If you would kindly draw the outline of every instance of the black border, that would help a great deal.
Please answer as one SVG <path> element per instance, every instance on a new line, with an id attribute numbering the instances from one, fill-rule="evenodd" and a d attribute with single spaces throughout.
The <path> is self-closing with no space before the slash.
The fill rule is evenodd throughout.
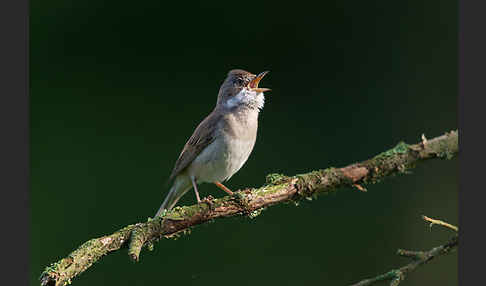
<path id="1" fill-rule="evenodd" d="M 15 1 L 1 1 L 0 8 L 0 33 L 2 37 L 0 47 L 1 51 L 0 66 L 0 89 L 0 109 L 1 151 L 0 160 L 1 164 L 0 189 L 2 193 L 2 205 L 0 213 L 2 220 L 2 228 L 0 237 L 2 237 L 2 262 L 6 264 L 3 268 L 9 272 L 2 275 L 2 285 L 28 285 L 30 276 L 29 269 L 29 261 L 30 237 L 29 233 L 30 217 L 29 184 L 29 106 L 28 95 L 29 85 L 28 68 L 29 2 L 25 0 L 17 0 Z"/>
<path id="2" fill-rule="evenodd" d="M 29 86 L 28 64 L 29 6 L 28 0 L 2 1 L 0 5 L 0 35 L 2 35 L 0 72 L 1 78 L 0 124 L 2 149 L 1 156 L 2 176 L 0 181 L 4 204 L 0 213 L 3 218 L 2 230 L 3 262 L 7 264 L 9 275 L 3 275 L 1 284 L 18 285 L 29 284 L 29 251 L 30 245 L 29 226 L 30 222 L 29 179 L 29 104 L 28 96 Z M 460 229 L 459 276 L 460 285 L 474 285 L 481 281 L 484 250 L 481 246 L 485 239 L 483 232 L 483 216 L 485 189 L 482 180 L 484 168 L 478 159 L 483 158 L 485 142 L 484 137 L 485 122 L 483 117 L 486 77 L 486 65 L 485 54 L 486 48 L 484 12 L 486 8 L 486 3 L 479 1 L 459 1 L 459 93 L 460 159 L 460 188 L 459 195 L 460 211 L 459 215 Z M 477 136 L 471 135 L 473 130 L 477 130 Z"/>
<path id="3" fill-rule="evenodd" d="M 485 124 L 484 113 L 486 92 L 485 88 L 486 80 L 486 62 L 485 58 L 486 48 L 484 11 L 486 11 L 486 3 L 482 1 L 459 1 L 459 103 L 459 142 L 460 148 L 459 179 L 459 229 L 460 235 L 459 260 L 459 285 L 484 285 L 483 271 L 484 265 L 484 242 L 486 238 L 484 234 L 484 212 L 486 200 L 485 195 L 486 189 L 483 182 L 484 174 L 484 164 L 480 159 L 485 157 Z"/>

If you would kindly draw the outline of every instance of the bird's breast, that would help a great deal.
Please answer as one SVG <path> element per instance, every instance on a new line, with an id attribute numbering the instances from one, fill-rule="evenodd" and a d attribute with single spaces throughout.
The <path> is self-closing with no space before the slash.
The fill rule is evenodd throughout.
<path id="1" fill-rule="evenodd" d="M 220 131 L 216 135 L 214 141 L 204 149 L 198 157 L 194 160 L 189 169 L 192 174 L 201 182 L 225 181 L 238 172 L 250 156 L 256 141 L 257 127 L 257 118 L 247 118 L 243 120 L 234 116 L 230 116 L 221 121 Z"/>
<path id="2" fill-rule="evenodd" d="M 253 149 L 255 142 L 256 137 L 250 138 L 236 138 L 232 136 L 229 136 L 225 139 L 226 143 L 225 154 L 223 154 L 224 166 L 226 170 L 227 176 L 224 180 L 228 179 L 240 170 L 249 157 Z"/>

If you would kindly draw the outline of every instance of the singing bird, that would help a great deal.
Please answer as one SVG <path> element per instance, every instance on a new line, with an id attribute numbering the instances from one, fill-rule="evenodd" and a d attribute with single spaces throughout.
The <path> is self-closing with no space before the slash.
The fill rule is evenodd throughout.
<path id="1" fill-rule="evenodd" d="M 258 115 L 264 104 L 264 92 L 271 90 L 267 88 L 258 87 L 260 81 L 269 71 L 265 71 L 257 75 L 240 69 L 230 70 L 219 90 L 216 105 L 212 112 L 199 124 L 185 145 L 171 173 L 169 180 L 173 180 L 173 184 L 155 216 L 160 216 L 164 210 L 171 210 L 180 198 L 193 187 L 197 201 L 201 202 L 197 187 L 201 183 L 213 183 L 231 196 L 233 192 L 221 183 L 228 180 L 244 165 L 253 149 L 257 137 Z"/>

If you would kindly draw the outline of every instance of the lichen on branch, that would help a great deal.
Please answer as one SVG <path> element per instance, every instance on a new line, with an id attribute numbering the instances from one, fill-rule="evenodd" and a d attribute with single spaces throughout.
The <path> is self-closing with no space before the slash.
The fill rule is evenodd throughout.
<path id="1" fill-rule="evenodd" d="M 277 174 L 268 174 L 266 184 L 259 188 L 248 188 L 235 192 L 233 196 L 227 196 L 218 199 L 206 198 L 200 204 L 177 207 L 158 218 L 150 219 L 146 222 L 130 225 L 110 235 L 93 239 L 82 245 L 68 256 L 46 268 L 41 275 L 41 284 L 50 286 L 65 285 L 78 275 L 83 272 L 104 255 L 126 246 L 129 248 L 129 256 L 137 262 L 143 247 L 153 248 L 153 243 L 164 237 L 171 237 L 186 233 L 193 227 L 216 219 L 238 215 L 245 215 L 253 219 L 263 210 L 270 206 L 282 203 L 295 202 L 307 198 L 311 198 L 334 191 L 339 188 L 348 187 L 365 190 L 362 185 L 377 183 L 386 178 L 398 174 L 405 174 L 419 162 L 436 158 L 450 159 L 458 153 L 458 131 L 451 131 L 441 136 L 412 145 L 401 142 L 393 148 L 382 153 L 368 160 L 341 168 L 332 167 L 303 174 L 288 176 Z"/>

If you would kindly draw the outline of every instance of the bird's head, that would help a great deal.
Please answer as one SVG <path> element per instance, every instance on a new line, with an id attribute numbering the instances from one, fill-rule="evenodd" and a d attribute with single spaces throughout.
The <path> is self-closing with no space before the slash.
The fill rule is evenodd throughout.
<path id="1" fill-rule="evenodd" d="M 262 109 L 264 104 L 264 95 L 263 93 L 271 90 L 268 88 L 262 88 L 258 86 L 261 80 L 268 72 L 268 70 L 257 75 L 251 73 L 240 69 L 236 69 L 230 71 L 220 89 L 218 96 L 217 105 L 230 109 L 241 107 L 247 107 L 251 109 Z"/>

